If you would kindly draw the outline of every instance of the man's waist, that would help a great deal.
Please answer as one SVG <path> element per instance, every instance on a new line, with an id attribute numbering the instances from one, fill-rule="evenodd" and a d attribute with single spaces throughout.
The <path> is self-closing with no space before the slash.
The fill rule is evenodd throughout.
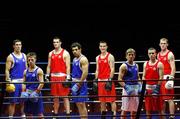
<path id="1" fill-rule="evenodd" d="M 134 85 L 138 84 L 138 79 L 125 79 L 124 82 L 129 85 Z"/>
<path id="2" fill-rule="evenodd" d="M 79 81 L 80 81 L 80 78 L 72 78 L 72 81 L 76 81 L 74 82 Z M 86 79 L 83 80 L 86 81 Z"/>
<path id="3" fill-rule="evenodd" d="M 11 79 L 12 82 L 23 82 L 23 78 L 19 78 L 17 79 Z"/>
<path id="4" fill-rule="evenodd" d="M 108 81 L 108 78 L 103 78 L 105 79 L 101 78 L 98 78 L 98 81 Z"/>
<path id="5" fill-rule="evenodd" d="M 106 76 L 98 76 L 98 79 L 107 79 L 111 76 L 108 75 Z"/>
<path id="6" fill-rule="evenodd" d="M 146 89 L 150 90 L 154 90 L 157 86 L 156 84 L 152 85 L 148 84 L 146 84 Z"/>
<path id="7" fill-rule="evenodd" d="M 51 73 L 51 77 L 62 77 L 66 76 L 66 74 L 61 72 L 57 73 Z"/>

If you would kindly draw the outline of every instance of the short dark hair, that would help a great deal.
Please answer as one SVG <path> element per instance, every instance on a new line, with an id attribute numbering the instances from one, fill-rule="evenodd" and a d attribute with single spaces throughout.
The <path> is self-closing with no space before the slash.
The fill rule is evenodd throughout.
<path id="1" fill-rule="evenodd" d="M 103 40 L 102 40 L 98 43 L 106 43 L 107 45 L 107 42 Z"/>
<path id="2" fill-rule="evenodd" d="M 150 50 L 154 50 L 156 53 L 156 49 L 153 47 L 151 47 L 147 50 L 149 51 Z"/>
<path id="3" fill-rule="evenodd" d="M 21 43 L 23 42 L 19 39 L 15 39 L 14 41 L 13 39 L 13 45 L 17 44 L 15 43 L 17 42 L 21 42 Z"/>
<path id="4" fill-rule="evenodd" d="M 56 36 L 52 39 L 54 40 L 55 39 L 59 39 L 60 42 L 62 42 L 60 37 Z"/>
<path id="5" fill-rule="evenodd" d="M 37 60 L 37 54 L 34 52 L 31 52 L 27 53 L 27 58 L 32 56 L 36 58 Z"/>
<path id="6" fill-rule="evenodd" d="M 82 47 L 80 43 L 76 42 L 74 42 L 73 44 L 72 42 L 71 49 L 74 47 L 78 47 L 78 49 L 81 49 Z"/>

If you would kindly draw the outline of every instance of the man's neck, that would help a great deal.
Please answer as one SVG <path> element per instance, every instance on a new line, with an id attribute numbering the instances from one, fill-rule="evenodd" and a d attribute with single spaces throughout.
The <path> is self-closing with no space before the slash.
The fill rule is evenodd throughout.
<path id="1" fill-rule="evenodd" d="M 15 56 L 16 55 L 20 55 L 22 53 L 18 51 L 14 51 Z"/>
<path id="2" fill-rule="evenodd" d="M 80 54 L 76 57 L 77 59 L 81 57 L 82 54 Z"/>
<path id="3" fill-rule="evenodd" d="M 62 48 L 60 46 L 59 48 L 55 48 L 55 50 L 56 52 L 61 51 Z"/>
<path id="4" fill-rule="evenodd" d="M 134 61 L 127 61 L 128 64 L 133 65 L 134 63 Z"/>
<path id="5" fill-rule="evenodd" d="M 106 56 L 107 54 L 107 52 L 102 52 L 101 54 L 102 56 Z"/>
<path id="6" fill-rule="evenodd" d="M 32 72 L 36 67 L 36 65 L 31 65 L 33 66 L 29 66 L 29 68 Z"/>
<path id="7" fill-rule="evenodd" d="M 154 64 L 157 60 L 156 59 L 152 59 L 151 58 L 150 63 Z"/>
<path id="8" fill-rule="evenodd" d="M 169 50 L 167 49 L 163 49 L 165 50 L 161 50 L 161 53 L 165 53 Z"/>

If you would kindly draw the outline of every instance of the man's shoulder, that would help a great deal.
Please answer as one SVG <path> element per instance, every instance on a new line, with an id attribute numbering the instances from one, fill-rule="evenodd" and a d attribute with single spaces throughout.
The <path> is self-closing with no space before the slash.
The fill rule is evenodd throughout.
<path id="1" fill-rule="evenodd" d="M 114 59 L 114 55 L 110 53 L 109 52 L 109 56 L 108 57 L 112 59 Z"/>
<path id="2" fill-rule="evenodd" d="M 111 53 L 109 53 L 109 56 L 113 56 L 113 57 L 115 56 Z"/>
<path id="3" fill-rule="evenodd" d="M 122 68 L 126 68 L 127 66 L 127 64 L 125 63 L 123 63 L 119 66 Z"/>
<path id="4" fill-rule="evenodd" d="M 148 60 L 144 62 L 144 65 L 146 65 L 149 61 Z"/>
<path id="5" fill-rule="evenodd" d="M 6 59 L 6 62 L 14 62 L 13 56 L 10 54 L 9 54 Z"/>
<path id="6" fill-rule="evenodd" d="M 99 54 L 95 57 L 97 58 L 101 55 Z"/>
<path id="7" fill-rule="evenodd" d="M 11 52 L 7 57 L 8 58 L 13 58 L 13 56 Z"/>
<path id="8" fill-rule="evenodd" d="M 54 51 L 55 50 L 52 50 L 47 54 L 51 55 Z"/>
<path id="9" fill-rule="evenodd" d="M 170 55 L 171 54 L 174 54 L 173 51 L 169 50 Z"/>
<path id="10" fill-rule="evenodd" d="M 88 59 L 85 55 L 81 55 L 83 56 L 79 59 L 82 60 L 88 60 Z"/>
<path id="11" fill-rule="evenodd" d="M 62 49 L 64 50 L 64 53 L 69 54 L 69 50 L 68 52 L 66 49 Z"/>
<path id="12" fill-rule="evenodd" d="M 40 72 L 44 73 L 43 72 L 43 71 L 41 67 L 37 67 L 37 71 Z"/>

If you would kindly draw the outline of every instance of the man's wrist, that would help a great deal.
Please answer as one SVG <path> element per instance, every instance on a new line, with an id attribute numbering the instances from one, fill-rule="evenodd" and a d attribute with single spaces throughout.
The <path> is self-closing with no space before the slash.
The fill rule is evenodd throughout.
<path id="1" fill-rule="evenodd" d="M 4 81 L 8 82 L 11 82 L 11 78 L 8 78 Z"/>
<path id="2" fill-rule="evenodd" d="M 169 75 L 169 79 L 174 79 L 174 76 L 173 75 Z"/>
<path id="3" fill-rule="evenodd" d="M 81 87 L 82 83 L 81 84 L 80 82 L 76 84 L 78 85 L 76 86 Z"/>
<path id="4" fill-rule="evenodd" d="M 35 91 L 36 93 L 40 93 L 40 89 L 36 89 Z"/>
<path id="5" fill-rule="evenodd" d="M 71 78 L 70 74 L 67 74 L 66 77 L 68 79 L 70 79 Z"/>
<path id="6" fill-rule="evenodd" d="M 22 89 L 22 92 L 26 92 L 26 89 Z"/>

